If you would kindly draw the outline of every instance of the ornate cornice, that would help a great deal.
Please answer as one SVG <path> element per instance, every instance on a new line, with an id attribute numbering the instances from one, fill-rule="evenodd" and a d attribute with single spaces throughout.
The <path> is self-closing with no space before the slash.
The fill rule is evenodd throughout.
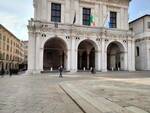
<path id="1" fill-rule="evenodd" d="M 104 37 L 119 38 L 131 38 L 133 37 L 133 33 L 131 31 L 125 30 L 111 29 L 99 27 L 82 26 L 73 25 L 69 24 L 63 24 L 59 23 L 56 27 L 56 24 L 54 23 L 48 23 L 39 21 L 35 21 L 31 20 L 30 22 L 29 20 L 28 30 L 34 32 L 40 32 L 46 34 L 46 33 L 55 34 L 66 34 L 71 36 L 86 37 L 96 37 L 100 38 Z"/>
<path id="2" fill-rule="evenodd" d="M 142 37 L 144 38 L 136 39 L 135 42 L 140 42 L 150 40 L 150 37 Z"/>

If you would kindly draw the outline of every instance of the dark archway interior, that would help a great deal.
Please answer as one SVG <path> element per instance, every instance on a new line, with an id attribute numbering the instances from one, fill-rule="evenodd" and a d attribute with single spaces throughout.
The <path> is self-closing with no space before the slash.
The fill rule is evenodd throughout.
<path id="1" fill-rule="evenodd" d="M 78 49 L 78 69 L 81 70 L 85 69 L 88 70 L 92 67 L 95 67 L 95 48 L 93 44 L 90 42 L 92 41 L 86 40 L 84 41 L 83 41 L 79 44 Z"/>
<path id="2" fill-rule="evenodd" d="M 107 69 L 110 70 L 119 70 L 123 67 L 121 67 L 121 63 L 123 63 L 121 60 L 121 54 L 123 54 L 122 48 L 119 46 L 120 45 L 114 42 L 112 43 L 110 43 L 107 49 Z"/>
<path id="3" fill-rule="evenodd" d="M 67 57 L 66 53 L 67 49 L 65 42 L 61 39 L 59 38 L 53 38 L 51 39 L 50 39 L 45 43 L 44 47 L 44 51 L 43 64 L 43 69 L 46 70 L 50 70 L 52 68 L 53 70 L 57 70 L 60 65 L 62 65 L 65 69 L 66 65 L 66 61 Z"/>

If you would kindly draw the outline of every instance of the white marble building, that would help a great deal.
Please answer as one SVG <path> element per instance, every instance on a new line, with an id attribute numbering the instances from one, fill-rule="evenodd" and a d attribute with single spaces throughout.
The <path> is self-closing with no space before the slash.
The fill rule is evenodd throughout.
<path id="1" fill-rule="evenodd" d="M 108 70 L 122 70 L 135 71 L 135 44 L 133 34 L 129 29 L 128 18 L 128 14 L 129 0 L 34 0 L 34 18 L 29 21 L 28 29 L 29 31 L 29 52 L 28 59 L 28 72 L 35 73 L 39 73 L 42 71 L 53 70 L 57 69 L 61 65 L 68 71 L 75 72 L 79 70 L 89 70 L 92 66 L 98 71 L 106 72 Z M 90 22 L 93 15 L 93 23 Z"/>
<path id="2" fill-rule="evenodd" d="M 134 31 L 135 35 L 134 37 L 135 39 L 135 64 L 136 70 L 150 70 L 150 15 L 145 15 L 131 22 L 130 23 L 130 29 Z"/>

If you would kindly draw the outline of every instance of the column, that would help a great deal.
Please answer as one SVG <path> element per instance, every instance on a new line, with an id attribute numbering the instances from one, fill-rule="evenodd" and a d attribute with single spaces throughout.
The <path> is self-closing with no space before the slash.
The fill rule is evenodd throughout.
<path id="1" fill-rule="evenodd" d="M 131 43 L 132 43 L 132 71 L 135 71 L 135 43 L 134 38 Z"/>
<path id="2" fill-rule="evenodd" d="M 82 54 L 83 53 L 79 52 L 79 67 L 81 70 L 82 66 Z"/>
<path id="3" fill-rule="evenodd" d="M 128 64 L 127 61 L 128 61 L 127 58 L 127 51 L 125 51 L 124 54 L 124 70 L 127 70 L 128 65 L 127 67 Z"/>
<path id="4" fill-rule="evenodd" d="M 40 33 L 36 33 L 35 44 L 35 68 L 34 73 L 40 73 L 41 72 L 39 60 L 40 58 Z"/>
<path id="5" fill-rule="evenodd" d="M 132 42 L 132 40 L 131 40 L 129 41 L 128 42 L 128 71 L 135 71 L 134 64 L 134 60 L 133 62 L 134 58 L 132 57 L 135 57 L 134 54 L 133 44 L 134 45 Z"/>
<path id="6" fill-rule="evenodd" d="M 101 59 L 102 63 L 101 61 L 101 68 L 102 66 L 101 71 L 103 72 L 107 72 L 107 50 L 105 50 L 105 39 L 103 37 L 102 42 L 102 50 Z M 106 47 L 106 49 L 107 49 L 107 48 Z"/>
<path id="7" fill-rule="evenodd" d="M 99 48 L 98 51 L 95 52 L 95 68 L 96 70 L 101 71 L 101 50 Z"/>
<path id="8" fill-rule="evenodd" d="M 67 52 L 67 71 L 70 71 L 70 59 L 71 55 L 70 57 L 71 51 L 69 49 Z"/>
<path id="9" fill-rule="evenodd" d="M 27 73 L 32 73 L 35 68 L 35 37 L 33 33 L 34 32 L 30 32 L 29 30 L 29 39 L 28 46 L 29 44 L 28 49 L 28 69 Z"/>
<path id="10" fill-rule="evenodd" d="M 59 64 L 63 66 L 63 53 L 64 52 L 60 51 L 60 56 L 59 54 L 60 60 L 59 62 L 61 63 Z"/>
<path id="11" fill-rule="evenodd" d="M 89 52 L 87 52 L 87 69 L 89 69 Z"/>
<path id="12" fill-rule="evenodd" d="M 39 61 L 39 67 L 40 71 L 43 71 L 43 59 L 44 51 L 44 47 L 42 48 L 40 48 L 40 53 L 39 51 L 40 55 L 38 56 L 40 56 Z"/>
<path id="13" fill-rule="evenodd" d="M 75 45 L 75 37 L 72 37 L 71 44 L 71 70 L 72 72 L 76 72 L 77 70 L 77 51 Z"/>

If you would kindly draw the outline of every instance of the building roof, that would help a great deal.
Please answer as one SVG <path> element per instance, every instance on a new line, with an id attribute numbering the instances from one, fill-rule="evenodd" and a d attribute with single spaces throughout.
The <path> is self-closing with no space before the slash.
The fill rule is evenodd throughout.
<path id="1" fill-rule="evenodd" d="M 5 27 L 1 24 L 0 23 L 0 27 L 1 27 L 5 30 L 16 39 L 19 41 L 21 40 L 18 38 L 11 32 Z"/>
<path id="2" fill-rule="evenodd" d="M 148 16 L 150 17 L 150 14 L 145 14 L 147 15 L 144 15 L 128 23 L 131 24 L 139 20 Z"/>

